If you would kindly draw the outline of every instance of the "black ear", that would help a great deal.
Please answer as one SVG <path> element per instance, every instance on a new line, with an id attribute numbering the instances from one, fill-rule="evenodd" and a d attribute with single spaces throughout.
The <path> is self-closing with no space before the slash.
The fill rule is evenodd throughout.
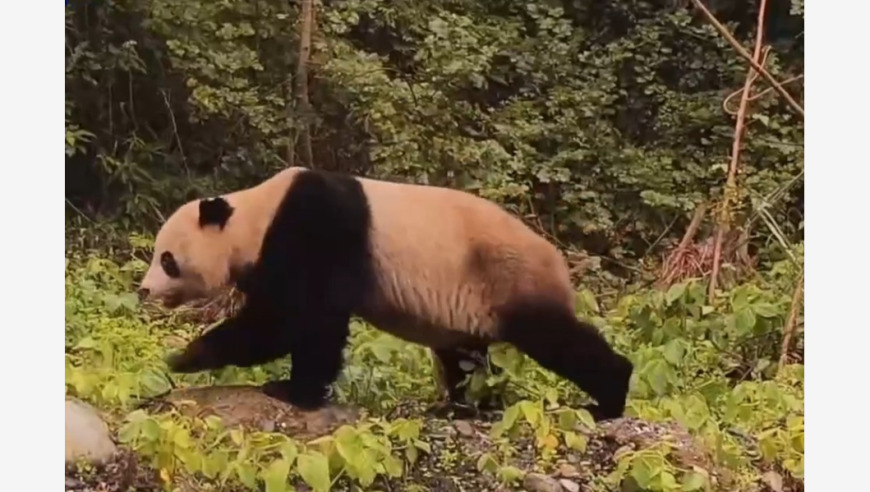
<path id="1" fill-rule="evenodd" d="M 224 198 L 220 197 L 209 199 L 204 199 L 199 202 L 199 224 L 201 228 L 207 225 L 215 225 L 223 229 L 234 210 Z"/>

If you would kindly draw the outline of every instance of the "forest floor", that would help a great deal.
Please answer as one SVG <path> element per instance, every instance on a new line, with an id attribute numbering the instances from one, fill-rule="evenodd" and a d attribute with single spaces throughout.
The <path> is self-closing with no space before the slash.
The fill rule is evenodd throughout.
<path id="1" fill-rule="evenodd" d="M 785 318 L 788 292 L 773 292 L 768 284 L 724 297 L 729 302 L 698 310 L 695 287 L 689 282 L 673 292 L 635 295 L 634 305 L 603 308 L 586 292 L 578 297 L 619 350 L 630 354 L 637 367 L 627 417 L 594 425 L 587 412 L 575 410 L 586 396 L 509 348 L 494 349 L 490 359 L 505 369 L 506 376 L 474 375 L 471 389 L 500 388 L 507 401 L 503 410 L 466 418 L 436 416 L 426 409 L 437 398 L 431 359 L 427 351 L 355 322 L 346 367 L 336 390 L 336 404 L 318 412 L 300 412 L 261 393 L 256 385 L 287 374 L 289 363 L 285 360 L 250 369 L 228 368 L 213 373 L 180 376 L 168 373 L 163 359 L 168 351 L 181 347 L 203 327 L 188 315 L 158 315 L 138 304 L 129 287 L 137 263 L 123 265 L 90 256 L 70 262 L 67 271 L 67 398 L 87 402 L 107 423 L 111 439 L 118 445 L 115 455 L 102 464 L 67 464 L 66 491 L 338 490 L 441 491 L 722 490 L 791 492 L 803 491 L 803 365 L 792 364 L 775 374 L 762 361 L 773 358 L 756 352 L 746 375 L 734 378 L 749 356 L 738 351 L 740 331 L 748 329 L 756 338 Z M 717 347 L 699 328 L 703 324 L 727 332 Z M 644 328 L 637 312 L 654 319 L 661 332 Z"/>

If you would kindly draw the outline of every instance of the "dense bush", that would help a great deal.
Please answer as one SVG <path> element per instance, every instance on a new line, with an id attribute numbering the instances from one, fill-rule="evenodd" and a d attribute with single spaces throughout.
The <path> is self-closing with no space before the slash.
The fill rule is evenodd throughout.
<path id="1" fill-rule="evenodd" d="M 731 146 L 735 97 L 723 107 L 723 100 L 742 86 L 747 67 L 713 28 L 678 2 L 524 2 L 467 0 L 407 2 L 356 0 L 318 4 L 311 73 L 312 114 L 300 114 L 289 89 L 296 64 L 296 4 L 269 0 L 241 3 L 150 0 L 124 0 L 116 2 L 73 2 L 67 6 L 67 193 L 72 216 L 102 214 L 136 220 L 160 218 L 192 190 L 227 189 L 249 183 L 287 164 L 289 138 L 301 124 L 311 124 L 315 162 L 300 164 L 469 189 L 503 202 L 547 232 L 596 254 L 640 258 L 680 234 L 697 202 L 720 196 Z M 773 91 L 757 89 L 742 158 L 740 216 L 764 205 L 791 238 L 801 218 L 789 208 L 797 206 L 803 186 L 791 186 L 780 199 L 764 201 L 799 176 L 803 167 L 803 124 Z M 773 47 L 765 66 L 777 79 L 786 80 L 803 73 L 802 3 L 771 2 L 765 39 Z M 747 44 L 755 29 L 755 3 L 710 2 L 715 11 Z M 801 92 L 800 80 L 787 84 L 794 95 Z"/>

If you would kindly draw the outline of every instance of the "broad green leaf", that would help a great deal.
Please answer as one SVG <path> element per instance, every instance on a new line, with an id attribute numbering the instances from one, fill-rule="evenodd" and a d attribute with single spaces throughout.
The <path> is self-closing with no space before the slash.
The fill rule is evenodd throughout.
<path id="1" fill-rule="evenodd" d="M 690 492 L 702 489 L 706 486 L 707 478 L 701 473 L 694 471 L 690 471 L 683 475 L 681 486 L 681 489 L 685 492 Z"/>
<path id="2" fill-rule="evenodd" d="M 283 492 L 287 490 L 288 486 L 287 480 L 290 470 L 290 463 L 282 458 L 280 458 L 272 461 L 266 469 L 262 472 L 261 476 L 265 485 L 265 492 Z"/>
<path id="3" fill-rule="evenodd" d="M 630 476 L 634 479 L 641 488 L 648 489 L 652 483 L 653 479 L 662 471 L 660 467 L 653 467 L 649 460 L 640 457 L 632 461 L 631 468 L 629 472 Z"/>
<path id="4" fill-rule="evenodd" d="M 153 418 L 148 418 L 142 422 L 141 435 L 150 441 L 156 441 L 160 438 L 161 432 L 160 426 L 157 421 Z"/>
<path id="5" fill-rule="evenodd" d="M 566 445 L 570 448 L 582 453 L 585 453 L 588 443 L 588 438 L 584 435 L 573 432 L 565 432 L 564 437 Z"/>
<path id="6" fill-rule="evenodd" d="M 505 431 L 511 428 L 515 425 L 516 421 L 520 414 L 520 402 L 513 405 L 507 408 L 504 413 L 502 419 L 502 424 L 504 425 Z"/>
<path id="7" fill-rule="evenodd" d="M 676 301 L 682 297 L 686 290 L 687 285 L 684 283 L 679 283 L 671 286 L 668 290 L 666 294 L 666 301 L 668 305 L 672 304 Z"/>
<path id="8" fill-rule="evenodd" d="M 587 409 L 583 408 L 579 408 L 575 410 L 575 414 L 577 418 L 581 425 L 588 429 L 595 429 L 596 425 L 595 421 L 591 413 Z"/>
<path id="9" fill-rule="evenodd" d="M 389 476 L 396 478 L 403 476 L 403 464 L 401 460 L 392 455 L 388 455 L 384 457 L 383 463 L 386 471 Z M 406 448 L 410 450 L 412 449 L 417 449 L 413 447 Z"/>
<path id="10" fill-rule="evenodd" d="M 252 462 L 245 462 L 237 461 L 235 464 L 235 470 L 240 482 L 247 487 L 254 490 L 257 486 L 257 476 L 256 469 Z"/>
<path id="11" fill-rule="evenodd" d="M 503 466 L 498 469 L 497 475 L 500 481 L 504 483 L 512 483 L 516 482 L 520 480 L 524 477 L 525 473 L 524 471 L 516 467 L 507 465 L 509 466 Z"/>
<path id="12" fill-rule="evenodd" d="M 668 471 L 664 470 L 657 477 L 661 490 L 667 491 L 674 490 L 678 488 L 676 479 L 673 474 Z"/>
<path id="13" fill-rule="evenodd" d="M 429 443 L 424 441 L 418 440 L 414 440 L 414 447 L 415 447 L 427 453 L 427 454 L 431 454 L 431 447 Z"/>
<path id="14" fill-rule="evenodd" d="M 417 446 L 410 446 L 405 449 L 406 458 L 411 465 L 415 464 L 418 458 L 419 452 Z"/>
<path id="15" fill-rule="evenodd" d="M 660 359 L 656 359 L 649 363 L 646 367 L 644 373 L 645 378 L 648 382 L 655 393 L 660 396 L 666 394 L 668 387 L 668 382 L 670 369 L 665 361 Z"/>
<path id="16" fill-rule="evenodd" d="M 540 420 L 542 416 L 541 410 L 539 405 L 535 402 L 528 400 L 523 401 L 519 402 L 520 409 L 526 420 L 534 428 Z"/>
<path id="17" fill-rule="evenodd" d="M 492 472 L 498 467 L 498 463 L 495 460 L 490 453 L 483 453 L 479 458 L 476 465 L 478 471 L 483 472 L 485 471 Z"/>
<path id="18" fill-rule="evenodd" d="M 682 363 L 685 350 L 684 342 L 679 339 L 672 339 L 663 347 L 663 354 L 666 360 L 674 366 L 678 366 Z"/>
<path id="19" fill-rule="evenodd" d="M 755 314 L 763 318 L 774 318 L 780 315 L 775 306 L 772 304 L 766 302 L 757 303 L 751 306 Z"/>
<path id="20" fill-rule="evenodd" d="M 293 442 L 288 440 L 281 445 L 280 451 L 283 459 L 289 463 L 291 467 L 295 461 L 298 455 L 298 450 L 296 446 Z"/>
<path id="21" fill-rule="evenodd" d="M 756 322 L 756 318 L 754 313 L 751 308 L 747 307 L 736 312 L 734 320 L 736 330 L 739 335 L 747 335 L 751 334 Z"/>
<path id="22" fill-rule="evenodd" d="M 304 454 L 300 454 L 297 459 L 297 465 L 298 471 L 303 480 L 317 492 L 324 492 L 329 490 L 331 483 L 327 457 L 321 453 L 314 451 Z"/>
<path id="23" fill-rule="evenodd" d="M 571 409 L 566 409 L 559 412 L 559 427 L 563 430 L 573 430 L 577 424 L 577 417 L 575 411 Z"/>
<path id="24" fill-rule="evenodd" d="M 187 429 L 182 427 L 177 429 L 178 430 L 174 433 L 173 440 L 175 445 L 182 448 L 189 448 L 191 445 L 190 433 Z"/>

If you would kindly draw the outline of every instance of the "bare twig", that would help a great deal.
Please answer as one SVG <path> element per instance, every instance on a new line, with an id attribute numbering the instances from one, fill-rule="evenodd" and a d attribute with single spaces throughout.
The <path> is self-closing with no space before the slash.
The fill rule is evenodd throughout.
<path id="1" fill-rule="evenodd" d="M 701 202 L 696 208 L 694 212 L 693 217 L 681 241 L 678 246 L 678 249 L 686 249 L 694 237 L 703 220 L 707 206 L 707 202 Z"/>
<path id="2" fill-rule="evenodd" d="M 181 155 L 183 167 L 189 181 L 191 179 L 191 175 L 178 128 L 175 116 L 168 96 L 165 90 L 160 90 L 161 94 L 168 112 L 174 135 Z"/>
<path id="3" fill-rule="evenodd" d="M 725 112 L 734 117 L 738 111 L 732 110 L 729 106 L 730 100 L 742 93 L 742 87 L 728 96 L 723 103 L 723 108 Z M 769 87 L 754 95 L 750 96 L 750 101 L 754 101 L 759 99 L 774 90 L 773 88 Z M 780 83 L 784 86 L 804 78 L 804 74 L 800 74 L 789 78 Z"/>
<path id="4" fill-rule="evenodd" d="M 744 86 L 730 94 L 723 102 L 723 108 L 725 112 L 732 116 L 736 116 L 739 109 L 732 111 L 729 106 L 731 100 L 738 95 L 742 96 L 747 86 L 745 83 Z M 767 58 L 770 51 L 770 46 L 764 46 L 760 63 L 762 66 L 766 65 Z M 758 73 L 754 71 L 752 73 L 752 80 L 748 85 L 751 87 L 757 79 Z M 751 101 L 755 99 L 754 97 L 750 95 L 748 100 Z"/>
<path id="5" fill-rule="evenodd" d="M 764 69 L 758 61 L 758 57 L 752 55 L 744 48 L 740 44 L 733 36 L 724 25 L 719 22 L 709 9 L 699 0 L 691 0 L 692 4 L 700 10 L 708 20 L 726 39 L 739 54 L 750 63 L 753 69 L 759 73 L 788 103 L 803 119 L 804 111 L 802 107 L 784 88 L 772 75 Z M 763 17 L 766 5 L 766 0 L 762 0 L 759 13 L 759 20 Z M 759 34 L 762 28 L 759 25 Z"/>
<path id="6" fill-rule="evenodd" d="M 737 192 L 736 179 L 739 163 L 742 139 L 752 83 L 755 79 L 756 65 L 760 70 L 764 69 L 756 62 L 761 59 L 767 0 L 761 0 L 759 7 L 755 45 L 753 56 L 753 67 L 748 70 L 736 119 L 731 159 L 721 206 L 713 252 L 713 261 L 709 284 L 708 298 L 712 304 L 715 296 L 721 264 L 722 246 L 726 231 L 729 227 L 730 221 L 730 207 L 732 198 Z M 692 0 L 698 7 L 703 9 L 714 22 L 715 19 L 698 0 Z"/>
<path id="7" fill-rule="evenodd" d="M 781 370 L 787 361 L 791 339 L 796 328 L 799 308 L 803 297 L 803 288 L 804 270 L 802 269 L 798 279 L 797 284 L 792 298 L 791 305 L 784 331 L 779 362 L 777 371 Z"/>

